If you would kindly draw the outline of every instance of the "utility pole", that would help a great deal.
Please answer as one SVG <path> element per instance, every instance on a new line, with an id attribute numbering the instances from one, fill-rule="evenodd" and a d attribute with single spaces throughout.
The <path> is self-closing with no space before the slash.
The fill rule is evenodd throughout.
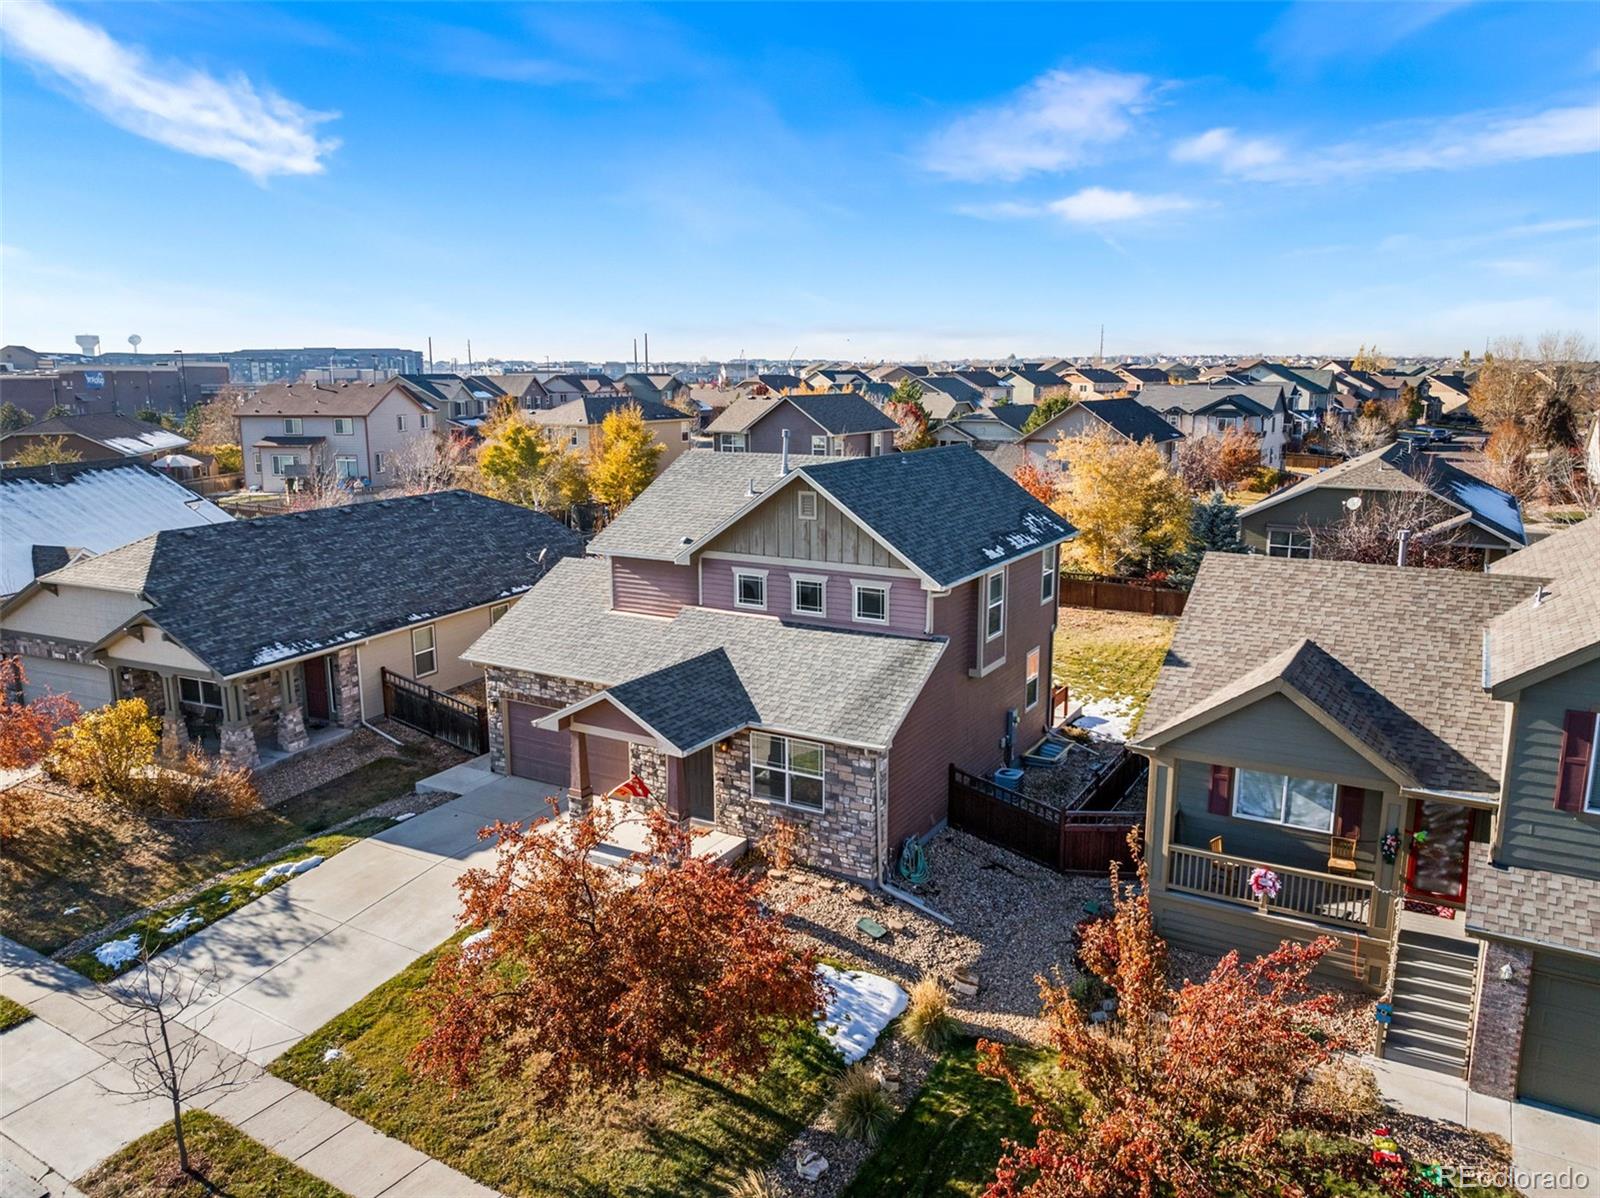
<path id="1" fill-rule="evenodd" d="M 433 354 L 431 336 L 427 337 L 427 373 L 433 373 Z"/>
<path id="2" fill-rule="evenodd" d="M 470 338 L 466 341 L 468 357 L 468 375 L 472 374 L 473 370 L 473 359 Z"/>
<path id="3" fill-rule="evenodd" d="M 631 359 L 633 370 L 637 373 L 639 364 L 638 347 L 638 339 L 636 336 L 633 340 L 632 358 Z"/>
<path id="4" fill-rule="evenodd" d="M 644 369 L 647 374 L 650 368 L 649 337 L 648 333 L 644 333 Z"/>
<path id="5" fill-rule="evenodd" d="M 1100 326 L 1099 349 L 1096 366 L 1103 365 L 1104 355 L 1104 323 Z"/>

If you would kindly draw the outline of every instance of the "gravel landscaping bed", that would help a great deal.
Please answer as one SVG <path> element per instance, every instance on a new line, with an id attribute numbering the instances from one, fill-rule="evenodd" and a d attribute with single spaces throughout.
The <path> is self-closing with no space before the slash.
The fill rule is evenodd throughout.
<path id="1" fill-rule="evenodd" d="M 1058 762 L 1049 766 L 1025 768 L 1021 791 L 1028 797 L 1057 808 L 1071 808 L 1091 779 L 1123 750 L 1121 743 L 1087 738 L 1073 738 L 1073 744 Z"/>
<path id="2" fill-rule="evenodd" d="M 1328 1019 L 1328 1031 L 1346 1042 L 1351 1052 L 1358 1054 L 1372 1054 L 1375 1049 L 1377 1026 L 1374 1013 L 1376 998 L 1355 988 L 1326 983 L 1313 978 L 1311 984 L 1315 993 L 1326 993 L 1334 996 L 1336 1004 Z M 1202 981 L 1207 977 L 1220 959 L 1220 955 L 1209 954 L 1168 946 L 1168 976 L 1175 985 L 1185 980 Z"/>
<path id="3" fill-rule="evenodd" d="M 363 765 L 395 752 L 395 745 L 369 729 L 357 726 L 349 736 L 325 748 L 304 752 L 256 773 L 255 780 L 263 805 L 269 808 L 349 773 Z M 468 755 L 443 742 L 386 719 L 375 722 L 387 733 L 411 748 L 423 759 L 437 763 L 434 773 L 469 759 Z"/>

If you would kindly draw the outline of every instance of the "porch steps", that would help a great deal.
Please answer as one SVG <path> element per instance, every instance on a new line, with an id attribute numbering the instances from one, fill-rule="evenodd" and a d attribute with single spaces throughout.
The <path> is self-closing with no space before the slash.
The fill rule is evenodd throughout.
<path id="1" fill-rule="evenodd" d="M 1401 929 L 1397 950 L 1392 1000 L 1393 1014 L 1383 1047 L 1383 1057 L 1458 1077 L 1465 1077 L 1466 1071 L 1477 960 L 1477 944 Z"/>

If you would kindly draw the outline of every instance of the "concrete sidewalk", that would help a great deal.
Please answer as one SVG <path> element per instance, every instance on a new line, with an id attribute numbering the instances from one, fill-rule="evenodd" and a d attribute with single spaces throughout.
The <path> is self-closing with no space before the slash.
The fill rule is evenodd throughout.
<path id="1" fill-rule="evenodd" d="M 109 998 L 75 972 L 0 937 L 0 992 L 30 1008 L 35 1018 L 0 1035 L 0 1196 L 15 1198 L 78 1194 L 70 1183 L 128 1143 L 168 1121 L 171 1110 L 163 1100 L 125 1097 L 124 1092 L 136 1089 L 129 1065 L 128 1041 L 136 1036 L 139 1014 Z M 198 1103 L 295 1164 L 355 1198 L 494 1198 L 495 1192 L 281 1080 L 196 1032 L 200 1041 L 196 1070 L 237 1077 L 239 1084 Z"/>
<path id="2" fill-rule="evenodd" d="M 1363 1062 L 1374 1070 L 1384 1099 L 1407 1113 L 1444 1120 L 1504 1138 L 1512 1146 L 1513 1166 L 1522 1175 L 1512 1180 L 1531 1198 L 1600 1193 L 1600 1122 L 1522 1102 L 1511 1102 L 1470 1091 L 1463 1080 L 1398 1062 L 1363 1057 Z"/>

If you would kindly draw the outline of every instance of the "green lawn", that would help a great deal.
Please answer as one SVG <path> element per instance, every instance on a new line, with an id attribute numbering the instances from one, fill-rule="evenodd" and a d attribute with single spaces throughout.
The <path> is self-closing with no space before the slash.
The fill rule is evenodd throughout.
<path id="1" fill-rule="evenodd" d="M 1177 625 L 1174 619 L 1140 614 L 1064 607 L 1060 609 L 1060 620 L 1055 639 L 1054 674 L 1056 682 L 1068 684 L 1072 701 L 1120 700 L 1131 713 L 1135 730 Z"/>
<path id="2" fill-rule="evenodd" d="M 412 792 L 417 780 L 438 768 L 425 753 L 407 746 L 271 808 L 242 818 L 188 821 L 152 818 L 119 806 L 87 799 L 70 800 L 47 794 L 37 799 L 37 815 L 12 838 L 0 858 L 0 933 L 47 954 L 96 929 L 200 881 L 296 841 L 313 836 L 384 801 Z"/>
<path id="3" fill-rule="evenodd" d="M 394 823 L 389 817 L 373 817 L 350 825 L 339 832 L 316 837 L 258 866 L 239 872 L 208 888 L 187 901 L 166 906 L 122 929 L 111 940 L 137 934 L 153 954 L 163 951 L 289 881 L 283 874 L 260 886 L 255 883 L 277 862 L 300 860 L 314 855 L 327 858 Z M 108 981 L 138 964 L 137 957 L 119 966 L 107 966 L 98 959 L 91 948 L 66 960 L 69 966 L 94 981 Z M 162 930 L 170 924 L 173 930 Z"/>
<path id="4" fill-rule="evenodd" d="M 980 1195 L 992 1180 L 1006 1140 L 1031 1142 L 1033 1132 L 1028 1111 L 1016 1104 L 1007 1085 L 978 1073 L 976 1042 L 968 1040 L 946 1053 L 933 1069 L 920 1092 L 888 1132 L 880 1149 L 864 1164 L 845 1193 L 848 1198 L 867 1198 L 891 1194 L 907 1198 L 950 1198 Z M 1012 1061 L 1020 1067 L 1043 1067 L 1054 1055 L 1044 1050 L 1012 1048 Z"/>
<path id="5" fill-rule="evenodd" d="M 33 1017 L 32 1012 L 22 1005 L 4 996 L 0 996 L 0 1032 L 4 1032 L 25 1022 Z"/>
<path id="6" fill-rule="evenodd" d="M 89 1198 L 210 1198 L 214 1194 L 234 1198 L 343 1198 L 343 1193 L 292 1164 L 222 1120 L 203 1112 L 191 1111 L 183 1116 L 186 1143 L 192 1165 L 211 1183 L 209 1188 L 179 1170 L 175 1138 L 170 1122 L 133 1142 L 76 1183 Z"/>
<path id="7" fill-rule="evenodd" d="M 831 1048 L 808 1030 L 794 1034 L 763 1076 L 741 1087 L 686 1071 L 642 1087 L 635 1096 L 582 1095 L 564 1108 L 551 1106 L 519 1081 L 487 1077 L 471 1089 L 453 1095 L 445 1085 L 414 1076 L 404 1059 L 425 1032 L 425 1016 L 412 999 L 438 955 L 435 950 L 334 1019 L 271 1065 L 272 1072 L 507 1195 L 677 1196 L 723 1194 L 747 1169 L 769 1164 L 821 1108 L 839 1063 Z M 330 1048 L 339 1048 L 339 1058 L 323 1060 Z"/>

